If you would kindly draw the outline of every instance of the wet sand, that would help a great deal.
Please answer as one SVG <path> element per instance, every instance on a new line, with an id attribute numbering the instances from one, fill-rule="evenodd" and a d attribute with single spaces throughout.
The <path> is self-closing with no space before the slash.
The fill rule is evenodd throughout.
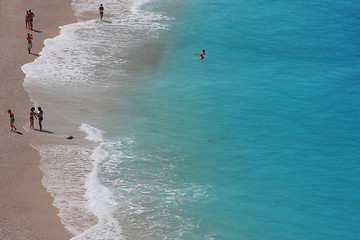
<path id="1" fill-rule="evenodd" d="M 69 0 L 50 1 L 42 0 L 0 0 L 0 27 L 1 31 L 0 38 L 0 77 L 1 81 L 0 96 L 0 199 L 0 239 L 5 240 L 28 239 L 69 239 L 73 236 L 65 229 L 58 216 L 58 210 L 52 205 L 53 199 L 43 186 L 41 182 L 43 174 L 39 168 L 40 154 L 30 146 L 30 142 L 43 137 L 43 132 L 28 130 L 29 120 L 29 110 L 33 105 L 22 85 L 25 75 L 21 70 L 21 66 L 34 60 L 38 55 L 43 47 L 44 39 L 56 36 L 59 32 L 59 26 L 71 23 L 76 21 Z M 30 9 L 35 13 L 34 24 L 34 31 L 25 28 L 25 12 Z M 8 108 L 15 114 L 17 133 L 10 132 Z M 32 54 L 28 54 L 26 36 L 29 32 L 34 36 Z M 34 127 L 38 128 L 36 119 Z"/>

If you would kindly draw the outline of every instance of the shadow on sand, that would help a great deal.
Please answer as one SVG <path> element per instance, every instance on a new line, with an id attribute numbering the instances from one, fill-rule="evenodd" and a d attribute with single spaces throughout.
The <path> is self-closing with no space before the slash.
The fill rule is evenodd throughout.
<path id="1" fill-rule="evenodd" d="M 13 133 L 16 133 L 20 135 L 23 135 L 23 133 L 17 130 Z"/>
<path id="2" fill-rule="evenodd" d="M 50 134 L 53 134 L 54 132 L 42 129 L 44 130 L 40 131 L 39 129 L 33 129 L 36 131 L 42 132 Z"/>
<path id="3" fill-rule="evenodd" d="M 31 30 L 38 33 L 42 33 L 42 31 L 34 29 Z"/>
<path id="4" fill-rule="evenodd" d="M 111 21 L 105 20 L 100 20 L 103 22 L 108 23 L 113 23 Z"/>

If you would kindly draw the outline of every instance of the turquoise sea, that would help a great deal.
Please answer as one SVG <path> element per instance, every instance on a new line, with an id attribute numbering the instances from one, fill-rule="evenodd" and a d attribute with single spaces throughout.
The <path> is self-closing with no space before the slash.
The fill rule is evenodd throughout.
<path id="1" fill-rule="evenodd" d="M 360 26 L 360 2 L 352 0 L 340 1 L 329 0 L 309 1 L 231 0 L 227 1 L 207 0 L 102 1 L 105 8 L 104 21 L 99 21 L 97 13 L 98 3 L 90 0 L 74 0 L 73 6 L 80 22 L 61 27 L 60 36 L 45 41 L 45 47 L 36 61 L 22 67 L 27 76 L 24 83 L 33 100 L 52 116 L 46 119 L 49 129 L 52 117 L 79 131 L 80 140 L 71 145 L 61 144 L 37 146 L 43 158 L 41 166 L 45 176 L 43 183 L 55 198 L 54 205 L 60 209 L 60 216 L 67 229 L 75 235 L 74 239 L 114 239 L 147 240 L 234 239 L 255 240 L 259 239 L 354 240 L 360 238 L 360 99 Z M 53 128 L 55 135 L 65 133 L 64 128 Z M 33 86 L 43 89 L 43 93 L 31 93 Z M 197 54 L 206 49 L 205 59 L 201 60 Z M 57 159 L 53 163 L 45 159 Z"/>

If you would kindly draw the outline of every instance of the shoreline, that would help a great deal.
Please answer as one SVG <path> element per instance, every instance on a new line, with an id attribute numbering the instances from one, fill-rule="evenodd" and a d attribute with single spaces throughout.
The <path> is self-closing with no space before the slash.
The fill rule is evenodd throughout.
<path id="1" fill-rule="evenodd" d="M 5 0 L 0 0 L 0 27 L 4 33 L 0 38 L 2 60 L 0 66 L 1 79 L 2 83 L 0 105 L 0 131 L 2 136 L 0 144 L 1 155 L 0 160 L 0 179 L 1 183 L 0 194 L 0 239 L 69 239 L 73 236 L 66 230 L 58 215 L 59 211 L 53 205 L 53 199 L 42 184 L 43 174 L 39 167 L 40 163 L 40 153 L 29 145 L 32 141 L 43 137 L 42 132 L 26 130 L 28 126 L 28 110 L 35 104 L 30 101 L 29 95 L 22 86 L 25 76 L 21 69 L 24 64 L 34 61 L 44 46 L 44 40 L 58 35 L 60 31 L 59 26 L 77 22 L 70 0 L 50 2 L 43 0 L 36 0 L 29 3 L 24 0 L 15 1 Z M 25 28 L 24 15 L 30 8 L 35 14 L 33 31 Z M 17 133 L 10 132 L 9 121 L 7 109 L 11 109 L 15 116 L 16 121 Z M 27 53 L 26 33 L 30 33 L 34 36 L 32 54 Z M 38 128 L 37 120 L 33 125 Z"/>

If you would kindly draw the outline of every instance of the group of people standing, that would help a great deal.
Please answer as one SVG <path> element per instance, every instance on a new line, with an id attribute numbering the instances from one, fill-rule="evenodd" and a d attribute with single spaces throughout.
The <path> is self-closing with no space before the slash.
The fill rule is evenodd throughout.
<path id="1" fill-rule="evenodd" d="M 30 118 L 29 116 L 30 124 L 30 129 L 34 129 L 34 118 L 38 119 L 39 123 L 39 128 L 41 132 L 42 130 L 43 111 L 40 106 L 39 108 L 38 106 L 38 112 L 35 112 L 35 108 L 33 106 L 30 110 Z M 25 15 L 25 23 L 26 29 L 34 30 L 33 29 L 33 20 L 35 16 L 35 14 L 30 10 L 28 10 Z M 10 118 L 10 124 L 11 130 L 9 131 L 14 131 L 14 133 L 17 129 L 14 124 L 15 124 L 15 117 L 13 112 L 9 109 L 8 111 Z M 31 35 L 33 34 L 28 33 L 26 38 L 28 43 L 28 51 L 29 55 L 31 53 L 33 36 Z"/>
<path id="2" fill-rule="evenodd" d="M 30 10 L 28 10 L 25 15 L 25 21 L 26 29 L 34 30 L 33 29 L 33 20 L 35 16 L 35 14 Z M 32 47 L 32 42 L 33 38 L 32 34 L 28 33 L 26 38 L 28 42 L 28 52 L 30 55 Z M 100 4 L 99 9 L 100 19 L 102 20 L 103 18 L 104 8 L 102 4 Z"/>
<path id="3" fill-rule="evenodd" d="M 38 119 L 40 132 L 41 131 L 42 131 L 43 112 L 43 111 L 40 106 L 39 108 L 38 106 L 38 112 L 35 112 L 35 108 L 33 106 L 30 110 L 29 117 L 30 125 L 30 129 L 34 129 L 34 120 L 35 118 Z M 14 126 L 15 120 L 14 114 L 9 108 L 8 112 L 10 117 L 10 124 L 11 130 L 9 131 L 14 131 L 14 132 L 18 129 Z"/>
<path id="4" fill-rule="evenodd" d="M 39 108 L 38 106 L 38 111 L 36 114 L 35 109 L 33 106 L 30 110 L 30 114 L 29 118 L 30 122 L 30 129 L 34 129 L 34 118 L 38 119 L 40 131 L 42 131 L 42 125 L 43 115 L 43 111 L 40 106 Z"/>
<path id="5" fill-rule="evenodd" d="M 30 10 L 26 12 L 25 16 L 25 20 L 26 28 L 30 28 L 28 29 L 33 30 L 33 19 L 35 16 L 35 14 Z"/>
<path id="6" fill-rule="evenodd" d="M 33 106 L 30 110 L 30 114 L 29 118 L 30 124 L 30 129 L 34 129 L 34 118 L 38 119 L 40 131 L 42 131 L 42 128 L 43 112 L 41 108 L 42 107 L 38 107 L 38 112 L 35 112 L 35 108 Z M 28 10 L 25 15 L 25 23 L 26 29 L 34 30 L 33 29 L 33 20 L 35 16 L 35 14 L 30 10 Z M 14 126 L 15 120 L 14 114 L 9 108 L 8 112 L 10 117 L 10 123 L 11 131 L 15 131 L 18 129 Z M 31 35 L 33 34 L 28 33 L 26 38 L 28 43 L 28 51 L 29 55 L 31 53 L 33 36 Z M 102 21 L 104 8 L 102 4 L 100 4 L 99 10 L 100 16 L 100 18 Z"/>
<path id="7" fill-rule="evenodd" d="M 35 16 L 35 14 L 30 10 L 26 12 L 25 16 L 25 20 L 26 28 L 32 30 L 33 30 L 33 20 Z M 27 35 L 28 47 L 28 51 L 29 55 L 31 53 L 32 45 L 32 41 L 33 37 L 32 34 L 28 33 Z"/>

